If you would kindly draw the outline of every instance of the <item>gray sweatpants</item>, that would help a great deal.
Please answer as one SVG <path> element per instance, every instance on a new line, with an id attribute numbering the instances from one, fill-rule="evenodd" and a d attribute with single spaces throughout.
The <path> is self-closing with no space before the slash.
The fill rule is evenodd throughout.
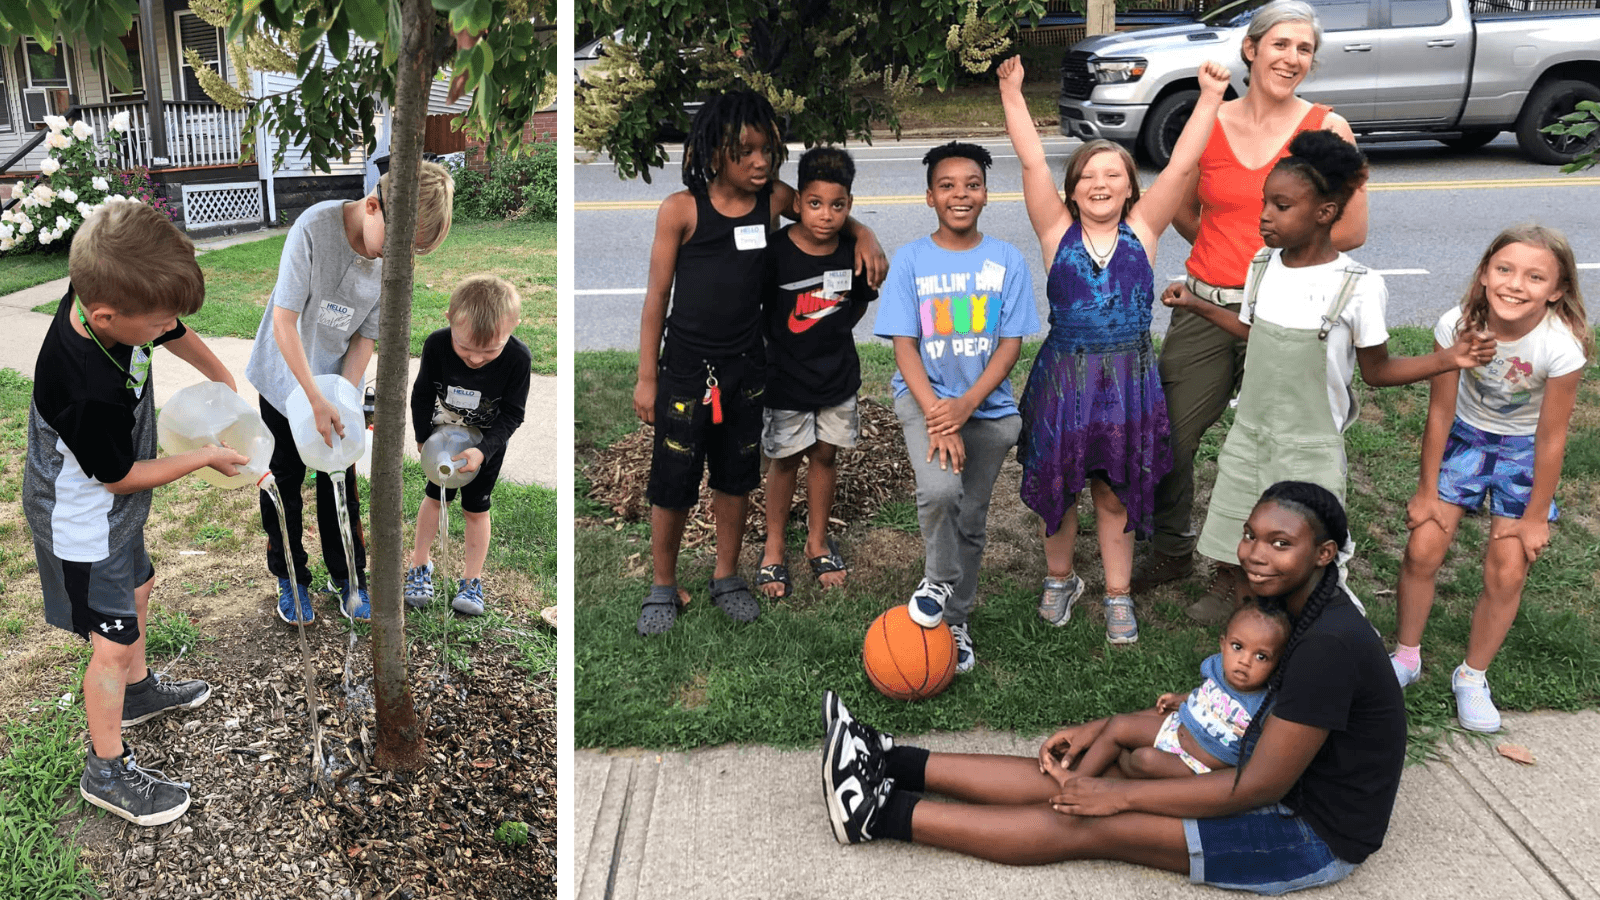
<path id="1" fill-rule="evenodd" d="M 967 457 L 961 473 L 940 468 L 938 460 L 927 461 L 929 442 L 925 419 L 919 406 L 909 393 L 895 399 L 895 412 L 901 421 L 917 486 L 916 495 L 919 523 L 925 546 L 925 578 L 953 585 L 953 596 L 945 611 L 945 621 L 953 625 L 966 623 L 976 603 L 976 591 L 983 552 L 986 544 L 987 513 L 1000 468 L 1017 441 L 1022 423 L 1019 414 L 996 419 L 968 419 L 961 432 Z"/>

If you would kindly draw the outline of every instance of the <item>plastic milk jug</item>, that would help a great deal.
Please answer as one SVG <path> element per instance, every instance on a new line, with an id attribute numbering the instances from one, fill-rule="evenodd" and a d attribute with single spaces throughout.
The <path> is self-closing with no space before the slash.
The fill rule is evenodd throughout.
<path id="1" fill-rule="evenodd" d="M 452 458 L 467 449 L 476 447 L 481 440 L 481 433 L 478 429 L 459 425 L 439 425 L 424 444 L 421 451 L 421 459 L 424 473 L 428 480 L 442 488 L 458 488 L 474 480 L 482 468 L 462 473 L 459 468 L 466 463 Z"/>
<path id="2" fill-rule="evenodd" d="M 366 437 L 361 394 L 355 386 L 338 374 L 317 375 L 314 380 L 319 391 L 336 409 L 345 432 L 342 438 L 335 431 L 331 435 L 331 446 L 316 429 L 310 402 L 304 390 L 297 386 L 286 402 L 286 413 L 297 450 L 305 464 L 316 470 L 326 472 L 343 472 L 364 455 Z"/>
<path id="3" fill-rule="evenodd" d="M 231 489 L 256 484 L 267 472 L 275 445 L 275 440 L 255 408 L 221 382 L 207 381 L 177 390 L 162 408 L 157 420 L 158 442 L 169 456 L 210 446 L 229 446 L 249 459 L 236 476 L 225 476 L 208 465 L 194 473 L 208 484 Z"/>

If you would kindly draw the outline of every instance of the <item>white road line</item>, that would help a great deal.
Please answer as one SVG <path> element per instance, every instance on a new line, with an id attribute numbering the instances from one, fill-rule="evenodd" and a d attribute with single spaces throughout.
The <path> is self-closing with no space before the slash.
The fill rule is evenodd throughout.
<path id="1" fill-rule="evenodd" d="M 647 289 L 639 288 L 621 288 L 617 289 L 581 289 L 573 291 L 573 295 L 624 295 L 645 294 Z"/>
<path id="2" fill-rule="evenodd" d="M 1426 275 L 1430 274 L 1429 270 L 1412 268 L 1410 269 L 1400 269 L 1374 270 L 1375 274 L 1383 276 L 1398 275 Z"/>
<path id="3" fill-rule="evenodd" d="M 1578 269 L 1600 269 L 1600 263 L 1581 263 L 1576 265 Z"/>

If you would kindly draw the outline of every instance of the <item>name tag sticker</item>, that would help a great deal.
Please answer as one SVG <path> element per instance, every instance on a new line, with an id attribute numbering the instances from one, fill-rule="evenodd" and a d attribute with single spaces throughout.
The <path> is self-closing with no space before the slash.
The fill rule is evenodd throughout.
<path id="1" fill-rule="evenodd" d="M 454 386 L 449 386 L 446 390 L 445 400 L 448 405 L 460 409 L 478 409 L 481 397 L 481 392 Z"/>
<path id="2" fill-rule="evenodd" d="M 757 224 L 736 227 L 734 233 L 736 248 L 741 251 L 761 249 L 767 247 L 766 234 L 766 226 Z"/>
<path id="3" fill-rule="evenodd" d="M 342 331 L 349 330 L 353 320 L 353 308 L 330 300 L 323 302 L 317 309 L 317 322 L 319 326 L 323 326 Z"/>
<path id="4" fill-rule="evenodd" d="M 986 259 L 977 277 L 977 291 L 999 291 L 1003 289 L 1006 272 L 1006 267 L 992 260 Z"/>
<path id="5" fill-rule="evenodd" d="M 848 269 L 832 270 L 824 273 L 823 282 L 823 291 L 833 294 L 841 294 L 846 293 L 851 289 L 853 278 L 853 271 Z"/>

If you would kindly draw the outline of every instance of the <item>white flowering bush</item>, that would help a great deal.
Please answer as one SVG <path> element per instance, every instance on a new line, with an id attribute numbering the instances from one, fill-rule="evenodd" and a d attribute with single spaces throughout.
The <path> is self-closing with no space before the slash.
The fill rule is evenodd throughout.
<path id="1" fill-rule="evenodd" d="M 61 116 L 46 116 L 48 156 L 40 163 L 41 176 L 30 183 L 18 182 L 9 187 L 0 184 L 0 204 L 11 198 L 19 201 L 0 213 L 0 254 L 17 255 L 35 251 L 61 250 L 69 246 L 72 233 L 111 197 L 125 196 L 151 203 L 175 219 L 174 211 L 150 186 L 147 171 L 119 173 L 101 169 L 98 159 L 111 159 L 129 129 L 129 114 L 123 111 L 111 119 L 108 137 L 96 142 L 92 126 L 82 120 L 70 123 Z"/>

